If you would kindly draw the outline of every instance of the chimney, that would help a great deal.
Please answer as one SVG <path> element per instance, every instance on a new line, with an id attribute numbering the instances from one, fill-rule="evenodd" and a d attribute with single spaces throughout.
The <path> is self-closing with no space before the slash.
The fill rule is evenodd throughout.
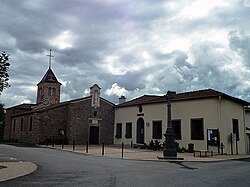
<path id="1" fill-rule="evenodd" d="M 119 99 L 119 104 L 125 103 L 126 101 L 126 97 L 125 96 L 121 96 Z"/>

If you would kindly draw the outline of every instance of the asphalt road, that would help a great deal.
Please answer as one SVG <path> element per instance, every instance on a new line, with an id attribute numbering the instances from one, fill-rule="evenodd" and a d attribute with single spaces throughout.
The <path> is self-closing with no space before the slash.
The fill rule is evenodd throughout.
<path id="1" fill-rule="evenodd" d="M 52 149 L 36 147 L 25 147 L 5 145 L 0 145 L 0 155 L 6 158 L 11 157 L 17 160 L 30 161 L 38 165 L 38 169 L 30 175 L 9 181 L 0 183 L 0 186 L 8 187 L 19 186 L 32 186 L 36 187 L 45 186 L 65 186 L 69 187 L 78 186 L 86 186 L 90 187 L 95 186 L 108 186 L 112 187 L 114 186 L 121 187 L 125 186 L 132 187 L 141 187 L 154 186 L 158 187 L 165 186 L 225 186 L 250 186 L 250 159 L 207 163 L 195 162 L 169 162 L 147 161 L 143 161 L 125 160 L 113 158 L 88 156 L 80 154 Z"/>

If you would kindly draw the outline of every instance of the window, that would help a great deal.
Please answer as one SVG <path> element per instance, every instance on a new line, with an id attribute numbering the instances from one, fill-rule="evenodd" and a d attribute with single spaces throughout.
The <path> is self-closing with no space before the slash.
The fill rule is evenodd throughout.
<path id="1" fill-rule="evenodd" d="M 116 126 L 116 136 L 115 137 L 119 139 L 122 138 L 122 123 L 117 123 Z"/>
<path id="2" fill-rule="evenodd" d="M 29 130 L 31 133 L 32 129 L 33 121 L 33 117 L 31 115 L 29 122 Z"/>
<path id="3" fill-rule="evenodd" d="M 239 128 L 238 119 L 232 119 L 233 127 L 233 133 L 236 134 L 236 141 L 239 141 Z"/>
<path id="4" fill-rule="evenodd" d="M 132 123 L 130 122 L 128 123 L 126 123 L 126 132 L 125 137 L 128 138 L 132 138 Z"/>
<path id="5" fill-rule="evenodd" d="M 181 120 L 172 120 L 172 126 L 174 134 L 175 139 L 177 140 L 181 140 Z"/>
<path id="6" fill-rule="evenodd" d="M 55 93 L 56 89 L 54 88 L 49 88 L 48 92 L 49 90 L 48 95 L 51 96 L 55 95 Z"/>
<path id="7" fill-rule="evenodd" d="M 191 140 L 204 140 L 204 134 L 203 119 L 191 119 Z"/>
<path id="8" fill-rule="evenodd" d="M 94 116 L 96 119 L 97 115 L 97 111 L 94 111 Z"/>
<path id="9" fill-rule="evenodd" d="M 15 132 L 16 120 L 17 119 L 13 119 L 13 132 Z"/>
<path id="10" fill-rule="evenodd" d="M 153 121 L 153 139 L 162 139 L 162 121 Z"/>
<path id="11" fill-rule="evenodd" d="M 39 88 L 39 95 L 42 95 L 42 88 Z"/>
<path id="12" fill-rule="evenodd" d="M 22 117 L 21 119 L 21 126 L 20 130 L 22 133 L 23 129 L 23 123 L 24 119 Z"/>

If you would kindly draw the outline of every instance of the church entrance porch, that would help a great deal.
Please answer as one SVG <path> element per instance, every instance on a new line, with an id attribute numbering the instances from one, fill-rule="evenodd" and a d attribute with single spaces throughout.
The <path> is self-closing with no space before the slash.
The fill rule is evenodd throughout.
<path id="1" fill-rule="evenodd" d="M 90 126 L 90 130 L 89 143 L 92 144 L 99 144 L 99 126 Z"/>
<path id="2" fill-rule="evenodd" d="M 135 141 L 139 144 L 144 144 L 144 122 L 143 118 L 139 118 L 137 121 L 137 139 L 136 140 L 138 141 Z"/>

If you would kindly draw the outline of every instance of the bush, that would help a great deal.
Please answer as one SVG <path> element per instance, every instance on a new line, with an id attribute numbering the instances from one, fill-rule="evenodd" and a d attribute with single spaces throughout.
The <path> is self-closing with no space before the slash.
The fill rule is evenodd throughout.
<path id="1" fill-rule="evenodd" d="M 147 145 L 148 149 L 155 150 L 155 151 L 158 150 L 162 150 L 163 148 L 163 144 L 159 143 L 161 142 L 157 140 L 153 141 L 155 140 L 151 140 L 149 143 L 148 147 Z"/>

